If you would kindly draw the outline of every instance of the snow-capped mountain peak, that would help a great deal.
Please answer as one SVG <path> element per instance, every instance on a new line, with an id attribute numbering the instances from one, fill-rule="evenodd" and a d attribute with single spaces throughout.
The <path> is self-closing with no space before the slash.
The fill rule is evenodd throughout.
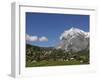
<path id="1" fill-rule="evenodd" d="M 73 36 L 81 34 L 79 35 L 85 35 L 86 34 L 87 35 L 85 31 L 84 33 L 84 31 L 77 28 L 72 27 L 71 29 L 70 27 L 70 29 L 63 32 L 60 37 L 60 41 L 63 37 L 68 36 Z"/>
<path id="2" fill-rule="evenodd" d="M 80 29 L 72 27 L 73 28 L 69 28 L 71 29 L 65 31 L 61 34 L 60 39 L 61 40 L 59 45 L 57 46 L 58 50 L 59 48 L 62 49 L 66 50 L 67 51 L 75 51 L 75 52 L 83 50 L 87 48 L 88 48 L 89 44 L 89 32 L 86 32 Z"/>

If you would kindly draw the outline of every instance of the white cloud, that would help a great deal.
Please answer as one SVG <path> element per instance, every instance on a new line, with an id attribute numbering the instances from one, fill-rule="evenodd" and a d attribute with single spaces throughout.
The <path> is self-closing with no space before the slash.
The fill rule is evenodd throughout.
<path id="1" fill-rule="evenodd" d="M 39 38 L 39 41 L 42 42 L 48 41 L 48 38 L 44 36 L 43 36 Z"/>
<path id="2" fill-rule="evenodd" d="M 27 34 L 26 36 L 26 40 L 32 42 L 37 42 L 35 41 L 44 42 L 48 41 L 48 38 L 44 36 L 40 37 L 36 36 L 31 36 Z"/>
<path id="3" fill-rule="evenodd" d="M 32 42 L 38 41 L 38 37 L 36 36 L 31 36 L 27 34 L 26 36 L 26 40 Z"/>

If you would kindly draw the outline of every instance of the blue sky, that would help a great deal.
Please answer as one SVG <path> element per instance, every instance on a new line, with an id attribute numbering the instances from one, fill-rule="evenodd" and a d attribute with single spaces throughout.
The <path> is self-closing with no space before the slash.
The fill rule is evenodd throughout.
<path id="1" fill-rule="evenodd" d="M 26 34 L 27 34 L 31 36 L 36 36 L 40 37 L 44 36 L 48 38 L 48 41 L 41 42 L 39 41 L 25 41 L 29 44 L 40 46 L 47 47 L 49 47 L 57 45 L 59 42 L 59 38 L 62 33 L 66 30 L 70 29 L 72 27 L 78 28 L 83 30 L 87 32 L 89 32 L 89 15 L 83 15 L 67 14 L 58 14 L 42 13 L 38 13 L 26 12 Z"/>

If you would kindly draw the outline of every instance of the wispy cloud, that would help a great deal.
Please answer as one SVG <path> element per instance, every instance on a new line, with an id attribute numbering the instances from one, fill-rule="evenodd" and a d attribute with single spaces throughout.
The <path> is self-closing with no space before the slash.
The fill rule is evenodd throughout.
<path id="1" fill-rule="evenodd" d="M 26 40 L 32 42 L 44 42 L 48 41 L 48 38 L 44 36 L 40 37 L 36 36 L 33 36 L 26 34 Z"/>
<path id="2" fill-rule="evenodd" d="M 38 37 L 36 36 L 31 36 L 27 34 L 26 36 L 26 40 L 29 41 L 33 42 L 38 41 Z"/>
<path id="3" fill-rule="evenodd" d="M 39 40 L 40 42 L 44 42 L 48 41 L 48 38 L 44 36 L 40 37 Z"/>

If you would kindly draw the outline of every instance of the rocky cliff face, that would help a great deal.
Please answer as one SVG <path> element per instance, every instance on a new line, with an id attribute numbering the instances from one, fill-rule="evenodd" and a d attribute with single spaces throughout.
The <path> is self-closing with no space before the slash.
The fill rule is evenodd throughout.
<path id="1" fill-rule="evenodd" d="M 77 28 L 72 28 L 70 29 L 65 31 L 61 34 L 60 39 L 61 40 L 59 44 L 56 48 L 58 49 L 62 49 L 68 51 L 76 52 L 81 51 L 86 49 L 87 51 L 89 48 L 89 32 L 86 32 Z"/>

